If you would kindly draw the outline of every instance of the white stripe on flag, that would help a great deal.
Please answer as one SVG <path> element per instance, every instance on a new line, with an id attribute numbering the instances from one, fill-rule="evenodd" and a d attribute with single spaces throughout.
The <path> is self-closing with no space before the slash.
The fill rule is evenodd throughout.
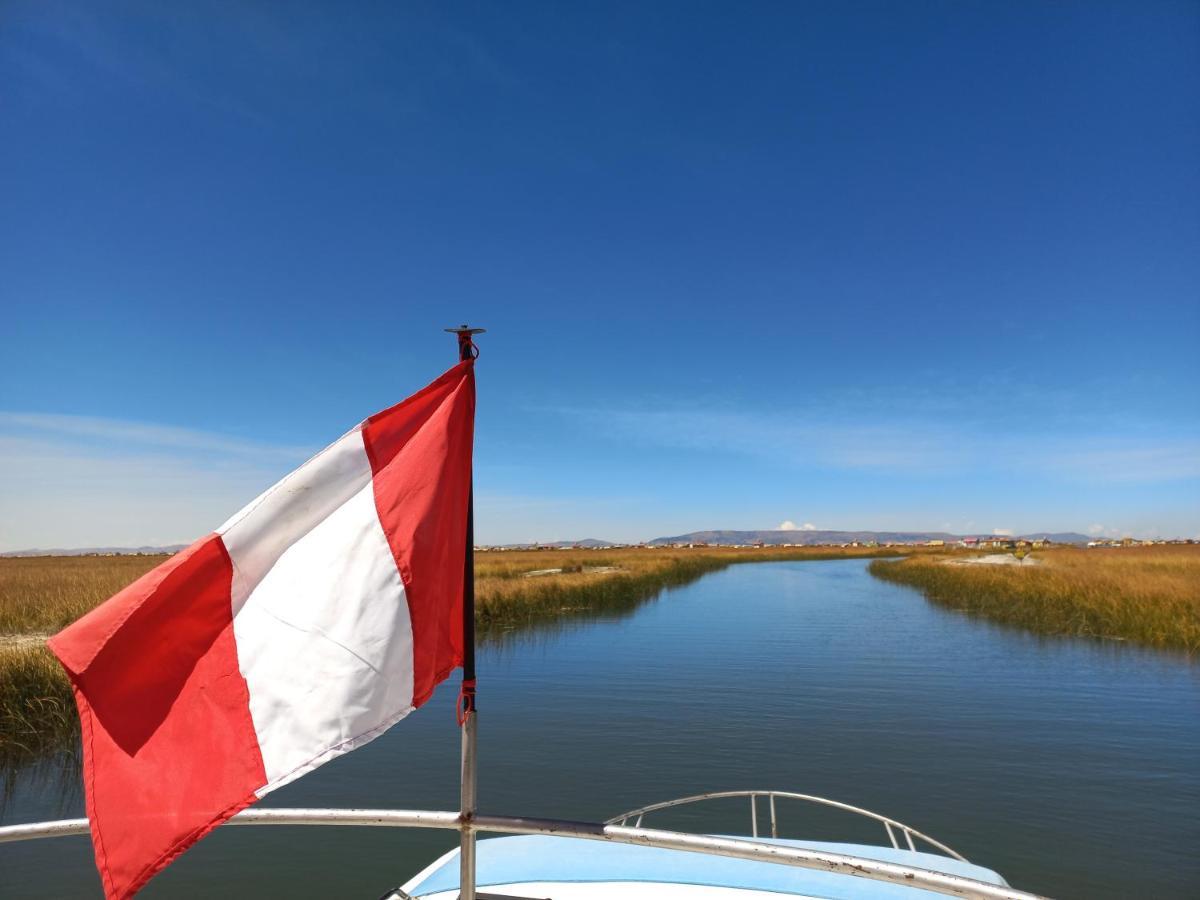
<path id="1" fill-rule="evenodd" d="M 234 569 L 231 593 L 233 612 L 235 616 L 246 599 L 285 551 L 371 481 L 371 467 L 365 451 L 361 426 L 357 426 L 282 479 L 216 529 L 230 555 Z"/>
<path id="2" fill-rule="evenodd" d="M 259 796 L 368 741 L 413 709 L 413 639 L 408 605 L 400 575 L 377 514 L 370 466 L 360 429 L 355 429 L 279 483 L 231 522 L 223 536 L 234 567 L 234 580 L 245 592 L 240 608 L 235 595 L 233 625 L 240 669 L 248 686 L 250 711 L 268 779 Z"/>

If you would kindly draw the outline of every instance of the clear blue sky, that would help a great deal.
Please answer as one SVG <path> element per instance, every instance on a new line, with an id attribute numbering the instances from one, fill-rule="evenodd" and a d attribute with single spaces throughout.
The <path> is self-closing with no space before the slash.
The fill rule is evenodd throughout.
<path id="1" fill-rule="evenodd" d="M 186 541 L 201 534 L 358 419 L 407 395 L 454 361 L 446 324 L 482 324 L 476 466 L 480 540 L 644 538 L 702 528 L 773 527 L 1054 530 L 1198 536 L 1200 524 L 1200 6 L 1179 2 L 275 4 L 9 2 L 0 14 L 0 548 Z"/>

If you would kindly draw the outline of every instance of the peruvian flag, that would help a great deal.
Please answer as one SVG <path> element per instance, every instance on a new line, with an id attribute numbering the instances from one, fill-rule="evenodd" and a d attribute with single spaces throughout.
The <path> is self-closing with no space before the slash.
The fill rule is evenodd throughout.
<path id="1" fill-rule="evenodd" d="M 48 642 L 71 678 L 81 720 L 86 802 L 98 868 L 108 898 L 128 897 L 204 835 L 267 793 L 376 738 L 427 699 L 463 657 L 462 602 L 475 401 L 473 360 L 466 360 L 402 403 L 367 419 L 257 498 L 216 530 L 148 573 Z"/>

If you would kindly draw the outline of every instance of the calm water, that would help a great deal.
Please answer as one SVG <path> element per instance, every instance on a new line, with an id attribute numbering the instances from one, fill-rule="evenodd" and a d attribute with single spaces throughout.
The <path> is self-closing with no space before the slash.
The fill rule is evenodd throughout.
<path id="1" fill-rule="evenodd" d="M 709 790 L 772 787 L 828 796 L 894 816 L 942 840 L 1024 888 L 1063 897 L 1198 897 L 1200 885 L 1200 666 L 1180 656 L 1091 641 L 1040 639 L 935 608 L 913 591 L 871 579 L 864 561 L 744 564 L 664 594 L 626 617 L 574 622 L 554 630 L 517 635 L 480 653 L 481 805 L 488 812 L 579 818 L 607 817 L 645 803 Z M 226 828 L 209 838 L 152 883 L 145 897 L 377 897 L 455 843 L 455 834 L 378 829 Z M 458 737 L 452 709 L 456 688 L 447 684 L 433 701 L 379 740 L 270 796 L 265 804 L 284 806 L 382 806 L 453 809 L 457 802 Z M 99 897 L 86 838 L 0 846 L 0 897 Z M 79 797 L 63 797 L 53 779 L 26 774 L 0 816 L 4 823 L 83 814 Z M 876 839 L 841 817 L 817 819 L 781 805 L 781 827 L 788 836 Z M 744 802 L 647 823 L 743 829 L 748 818 Z"/>

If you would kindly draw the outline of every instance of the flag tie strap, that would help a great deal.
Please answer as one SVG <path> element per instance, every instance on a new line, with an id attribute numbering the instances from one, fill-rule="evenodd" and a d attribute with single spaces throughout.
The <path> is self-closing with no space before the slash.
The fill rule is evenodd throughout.
<path id="1" fill-rule="evenodd" d="M 461 683 L 456 705 L 457 715 L 457 722 L 460 728 L 464 725 L 467 715 L 475 710 L 476 680 L 472 679 L 464 679 Z"/>

